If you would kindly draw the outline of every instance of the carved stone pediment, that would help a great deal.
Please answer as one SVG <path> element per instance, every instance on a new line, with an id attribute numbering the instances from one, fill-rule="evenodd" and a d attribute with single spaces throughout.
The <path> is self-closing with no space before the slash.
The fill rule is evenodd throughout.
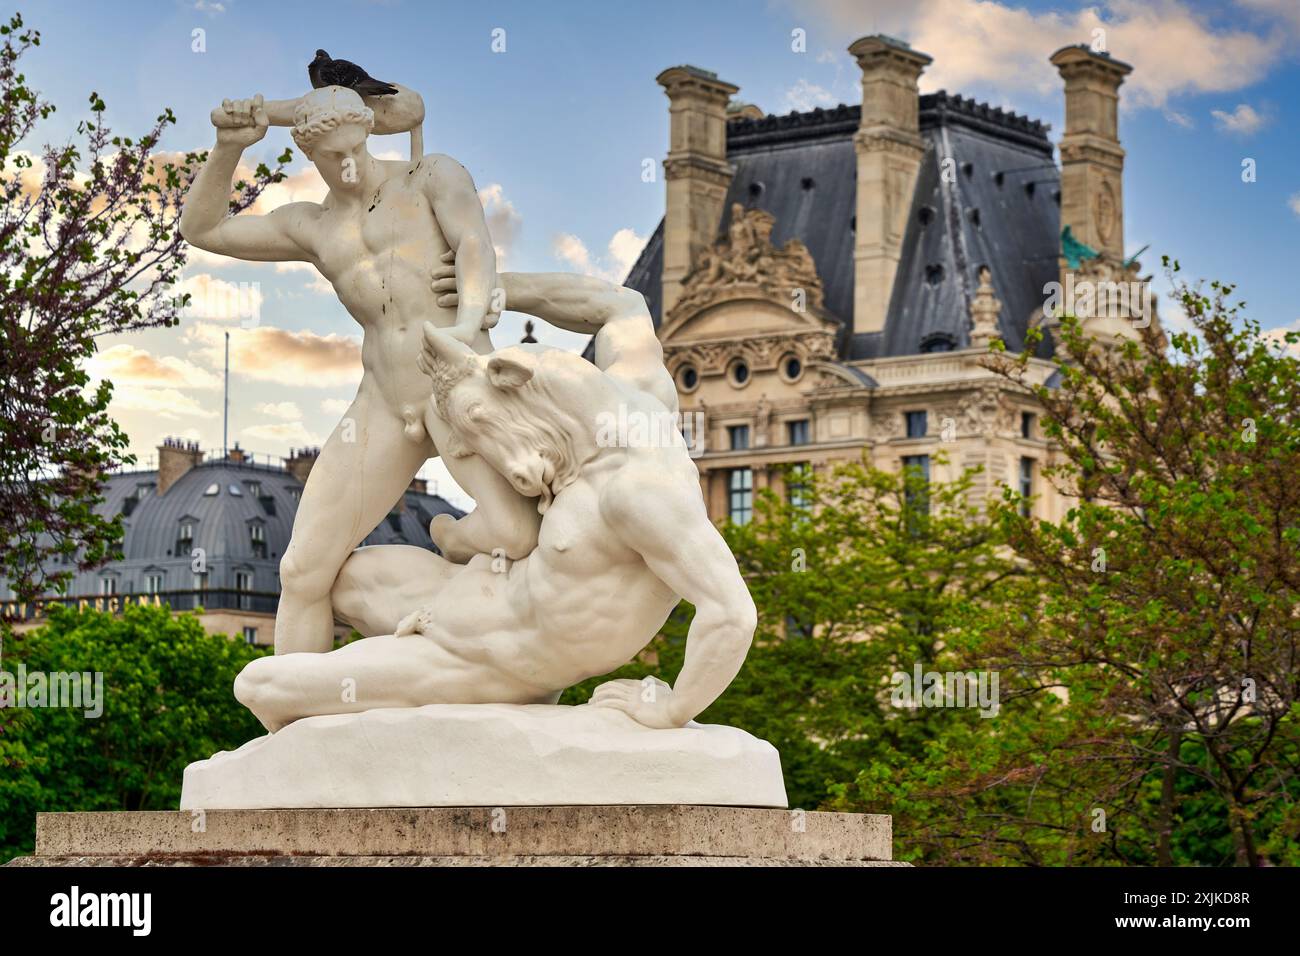
<path id="1" fill-rule="evenodd" d="M 810 252 L 799 239 L 790 239 L 779 249 L 772 244 L 771 235 L 775 221 L 771 214 L 759 209 L 746 210 L 740 203 L 732 205 L 731 223 L 727 234 L 701 253 L 698 262 L 683 284 L 682 294 L 669 316 L 674 320 L 699 311 L 720 301 L 743 298 L 762 298 L 799 311 L 820 311 L 823 304 L 823 288 Z"/>
<path id="2" fill-rule="evenodd" d="M 991 385 L 986 385 L 962 399 L 957 406 L 968 427 L 960 432 L 977 434 L 986 437 L 1014 434 L 1017 424 L 1016 409 L 1001 390 Z"/>

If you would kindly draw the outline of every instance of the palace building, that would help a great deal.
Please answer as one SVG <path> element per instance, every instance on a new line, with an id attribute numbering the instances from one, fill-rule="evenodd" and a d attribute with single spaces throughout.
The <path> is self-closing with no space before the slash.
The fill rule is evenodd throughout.
<path id="1" fill-rule="evenodd" d="M 125 531 L 120 547 L 123 557 L 92 570 L 77 572 L 66 593 L 20 605 L 0 576 L 4 615 L 22 627 L 39 624 L 48 603 L 116 612 L 126 603 L 168 604 L 175 611 L 203 610 L 199 617 L 207 631 L 241 637 L 250 643 L 271 645 L 279 593 L 279 560 L 288 545 L 298 502 L 319 449 L 298 449 L 280 463 L 256 461 L 237 445 L 225 454 L 207 459 L 196 443 L 167 438 L 158 448 L 157 468 L 114 473 L 105 477 L 100 515 L 122 515 Z M 429 494 L 424 481 L 416 478 L 383 521 L 365 539 L 362 545 L 409 544 L 434 549 L 428 528 L 433 516 L 447 512 L 459 518 L 463 513 L 435 494 Z M 345 637 L 351 630 L 339 625 L 337 635 Z"/>
<path id="2" fill-rule="evenodd" d="M 670 67 L 656 78 L 668 97 L 670 145 L 664 165 L 666 212 L 625 282 L 645 295 L 677 385 L 684 421 L 703 422 L 703 434 L 691 437 L 711 518 L 749 521 L 755 492 L 766 487 L 790 497 L 801 494 L 797 474 L 865 456 L 880 469 L 914 466 L 938 480 L 952 479 L 964 468 L 982 465 L 981 495 L 1008 484 L 1032 496 L 1035 514 L 1056 518 L 1066 505 L 1041 476 L 1054 457 L 1032 395 L 981 367 L 993 339 L 1019 352 L 1031 325 L 1045 323 L 1046 338 L 1030 363 L 1034 381 L 1052 384 L 1054 308 L 1044 310 L 1051 282 L 1138 282 L 1137 263 L 1124 259 L 1122 181 L 1124 152 L 1118 139 L 1118 90 L 1130 66 L 1085 47 L 1066 47 L 1050 57 L 1064 79 L 1066 125 L 1058 167 L 1046 124 L 944 92 L 920 95 L 917 80 L 932 59 L 898 39 L 870 35 L 848 47 L 861 71 L 862 103 L 775 117 L 735 98 L 740 89 L 695 66 Z M 1138 309 L 1073 309 L 1099 337 L 1131 335 Z M 948 465 L 930 465 L 941 451 Z"/>

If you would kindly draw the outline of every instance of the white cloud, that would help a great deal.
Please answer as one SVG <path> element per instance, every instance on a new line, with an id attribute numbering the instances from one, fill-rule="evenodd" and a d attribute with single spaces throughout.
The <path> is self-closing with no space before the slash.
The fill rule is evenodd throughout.
<path id="1" fill-rule="evenodd" d="M 836 105 L 836 97 L 828 90 L 801 77 L 784 95 L 784 109 L 805 112 L 812 110 L 817 107 L 827 107 Z"/>
<path id="2" fill-rule="evenodd" d="M 186 294 L 191 297 L 182 314 L 185 318 L 235 322 L 247 319 L 254 320 L 259 319 L 264 298 L 258 281 L 242 281 L 237 283 L 217 278 L 207 273 L 200 273 L 186 278 L 168 293 L 172 298 L 179 298 Z"/>
<path id="3" fill-rule="evenodd" d="M 293 401 L 283 401 L 281 402 L 263 402 L 254 406 L 254 411 L 259 414 L 284 420 L 294 420 L 302 418 L 302 413 L 298 406 Z"/>
<path id="4" fill-rule="evenodd" d="M 1186 129 L 1195 129 L 1195 121 L 1188 115 L 1172 109 L 1166 109 L 1163 114 L 1166 120 L 1173 124 Z"/>
<path id="5" fill-rule="evenodd" d="M 318 446 L 323 443 L 320 437 L 307 430 L 301 421 L 294 422 L 256 425 L 243 428 L 240 433 L 241 437 L 248 439 L 273 441 Z"/>
<path id="6" fill-rule="evenodd" d="M 622 283 L 647 241 L 647 237 L 639 236 L 630 228 L 624 228 L 617 231 L 607 245 L 606 256 L 593 257 L 585 243 L 577 236 L 567 233 L 557 234 L 552 241 L 552 251 L 555 256 L 579 272 L 618 283 Z"/>
<path id="7" fill-rule="evenodd" d="M 479 199 L 484 209 L 486 221 L 496 252 L 498 269 L 503 269 L 505 262 L 522 227 L 522 217 L 511 202 L 505 197 L 502 185 L 497 182 L 486 186 L 478 191 Z"/>
<path id="8" fill-rule="evenodd" d="M 1300 332 L 1300 318 L 1287 325 L 1262 332 L 1263 338 L 1272 342 L 1278 346 L 1280 350 L 1288 354 L 1293 358 L 1300 359 L 1300 342 L 1287 343 L 1285 336 L 1288 332 Z"/>
<path id="9" fill-rule="evenodd" d="M 252 328 L 233 330 L 230 341 L 232 374 L 240 377 L 292 386 L 328 387 L 346 384 L 355 385 L 361 376 L 360 342 L 355 338 L 333 334 L 322 336 L 307 330 L 295 332 L 265 325 Z M 186 329 L 183 340 L 197 347 L 195 354 L 215 369 L 223 364 L 224 328 L 207 323 L 199 323 Z"/>
<path id="10" fill-rule="evenodd" d="M 1266 123 L 1266 118 L 1249 105 L 1244 103 L 1238 105 L 1232 113 L 1212 109 L 1211 114 L 1215 121 L 1217 129 L 1221 132 L 1243 136 L 1248 136 L 1259 130 Z"/>
<path id="11" fill-rule="evenodd" d="M 191 397 L 175 389 L 169 388 L 146 388 L 130 385 L 116 385 L 109 411 L 114 414 L 126 411 L 146 412 L 153 416 L 173 420 L 184 417 L 215 418 L 218 414 L 217 408 L 207 408 Z M 219 399 L 214 399 L 215 404 L 219 404 Z"/>
<path id="12" fill-rule="evenodd" d="M 306 285 L 306 289 L 316 294 L 325 295 L 336 295 L 335 290 L 328 280 L 311 263 L 300 261 L 284 261 L 275 263 L 275 272 L 280 273 L 291 273 L 296 272 L 309 274 L 310 278 Z"/>
<path id="13" fill-rule="evenodd" d="M 322 400 L 321 405 L 322 411 L 330 415 L 343 415 L 351 407 L 352 401 L 345 399 L 330 398 Z"/>
<path id="14" fill-rule="evenodd" d="M 93 380 L 109 379 L 118 386 L 146 388 L 218 389 L 223 384 L 217 375 L 185 359 L 172 356 L 155 356 L 146 350 L 127 344 L 119 344 L 98 353 L 88 361 L 86 368 Z"/>
<path id="15" fill-rule="evenodd" d="M 1288 202 L 1289 209 L 1298 216 L 1300 216 L 1300 192 L 1297 192 L 1289 197 Z"/>
<path id="16" fill-rule="evenodd" d="M 328 193 L 328 188 L 314 165 L 308 165 L 296 172 L 288 174 L 284 180 L 266 187 L 248 212 L 255 214 L 264 214 L 291 202 L 321 202 Z M 236 178 L 251 181 L 255 175 L 252 169 L 241 165 L 237 171 Z"/>
<path id="17" fill-rule="evenodd" d="M 1277 24 L 1285 4 L 1279 0 L 1253 0 L 1259 12 L 1273 15 L 1264 29 L 1255 32 L 1243 26 L 1220 26 L 1186 0 L 1114 0 L 1072 11 L 1035 11 L 995 0 L 886 0 L 865 4 L 858 0 L 813 0 L 813 6 L 835 29 L 850 39 L 878 31 L 903 38 L 935 59 L 921 79 L 923 89 L 965 90 L 978 84 L 1003 92 L 1027 90 L 1046 95 L 1059 91 L 1061 80 L 1047 58 L 1060 47 L 1103 40 L 1106 51 L 1136 68 L 1125 84 L 1122 102 L 1127 106 L 1163 107 L 1171 96 L 1183 93 L 1228 92 L 1246 87 L 1265 77 L 1289 50 L 1284 29 Z"/>

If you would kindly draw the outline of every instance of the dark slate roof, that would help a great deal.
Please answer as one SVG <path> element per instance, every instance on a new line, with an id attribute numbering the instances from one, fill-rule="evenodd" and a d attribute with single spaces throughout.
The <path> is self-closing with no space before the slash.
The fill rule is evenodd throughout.
<path id="1" fill-rule="evenodd" d="M 995 292 L 1002 303 L 1000 330 L 1010 350 L 1021 349 L 1031 313 L 1044 302 L 1043 284 L 1056 280 L 1059 225 L 1059 173 L 1052 159 L 1052 147 L 1041 124 L 1013 117 L 961 98 L 936 94 L 922 114 L 922 133 L 930 144 L 920 170 L 882 342 L 877 345 L 885 356 L 924 352 L 928 343 L 945 340 L 951 348 L 969 348 L 969 309 L 982 265 L 990 268 Z M 850 357 L 869 357 L 872 345 L 855 336 Z M 954 158 L 948 181 L 942 174 L 943 157 Z"/>
<path id="2" fill-rule="evenodd" d="M 662 218 L 629 273 L 624 284 L 641 292 L 644 296 L 657 328 L 659 324 L 662 307 L 663 235 L 664 225 Z"/>
<path id="3" fill-rule="evenodd" d="M 803 240 L 812 255 L 823 283 L 825 308 L 836 318 L 851 317 L 853 299 L 853 224 L 856 201 L 856 155 L 851 137 L 858 127 L 860 109 L 842 106 L 835 109 L 750 120 L 738 120 L 728 124 L 728 158 L 735 169 L 719 229 L 721 235 L 729 228 L 732 203 L 767 211 L 776 217 L 771 240 L 779 246 L 791 238 Z"/>
<path id="4" fill-rule="evenodd" d="M 125 534 L 121 546 L 123 558 L 93 570 L 77 573 L 67 590 L 68 595 L 95 595 L 101 577 L 116 572 L 119 576 L 119 593 L 143 591 L 145 574 L 163 572 L 166 590 L 189 590 L 192 585 L 190 552 L 176 553 L 179 528 L 184 518 L 193 519 L 192 547 L 205 549 L 211 588 L 232 588 L 234 571 L 253 571 L 253 591 L 279 592 L 278 567 L 290 537 L 302 483 L 284 468 L 219 459 L 202 463 L 184 474 L 161 496 L 156 493 L 157 471 L 133 471 L 107 476 L 103 490 L 105 501 L 95 509 L 104 516 L 124 515 Z M 403 495 L 404 508 L 387 516 L 363 541 L 364 545 L 405 543 L 434 549 L 428 530 L 429 521 L 438 513 L 464 514 L 439 496 L 407 490 Z M 254 557 L 249 525 L 261 523 L 266 541 L 266 558 Z M 251 494 L 250 483 L 260 483 L 261 499 Z M 133 501 L 141 485 L 149 490 L 143 499 Z M 204 494 L 214 484 L 218 491 L 213 495 Z"/>
<path id="5" fill-rule="evenodd" d="M 1055 278 L 1059 228 L 1059 180 L 1047 125 L 943 91 L 920 97 L 920 129 L 928 148 L 920 170 L 884 332 L 852 336 L 853 266 L 856 160 L 852 139 L 859 125 L 860 106 L 845 106 L 728 122 L 728 157 L 735 169 L 719 228 L 719 236 L 728 228 L 732 203 L 765 210 L 775 217 L 773 240 L 778 245 L 795 236 L 809 247 L 823 282 L 826 308 L 841 324 L 840 356 L 848 360 L 918 353 L 936 341 L 957 349 L 968 345 L 969 306 L 982 264 L 990 267 L 996 292 L 1003 303 L 1002 332 L 1010 348 L 1021 346 L 1030 314 L 1043 301 L 1042 285 Z M 662 221 L 624 283 L 644 293 L 657 326 L 661 319 Z M 955 159 L 956 182 L 943 181 L 941 159 Z"/>

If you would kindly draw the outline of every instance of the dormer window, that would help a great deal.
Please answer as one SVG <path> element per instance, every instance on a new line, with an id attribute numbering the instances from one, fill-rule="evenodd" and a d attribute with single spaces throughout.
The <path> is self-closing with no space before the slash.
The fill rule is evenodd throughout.
<path id="1" fill-rule="evenodd" d="M 220 490 L 220 486 L 218 482 L 213 482 L 204 490 L 204 496 L 215 496 L 219 494 Z"/>
<path id="2" fill-rule="evenodd" d="M 254 523 L 249 525 L 250 543 L 251 549 L 254 557 L 263 558 L 267 557 L 267 545 L 264 525 L 260 523 Z"/>
<path id="3" fill-rule="evenodd" d="M 935 333 L 924 338 L 920 345 L 920 352 L 924 354 L 953 351 L 956 343 L 948 333 Z"/>
<path id="4" fill-rule="evenodd" d="M 174 552 L 177 557 L 189 556 L 193 547 L 195 527 L 192 519 L 186 518 L 181 521 L 178 527 L 177 537 Z"/>

